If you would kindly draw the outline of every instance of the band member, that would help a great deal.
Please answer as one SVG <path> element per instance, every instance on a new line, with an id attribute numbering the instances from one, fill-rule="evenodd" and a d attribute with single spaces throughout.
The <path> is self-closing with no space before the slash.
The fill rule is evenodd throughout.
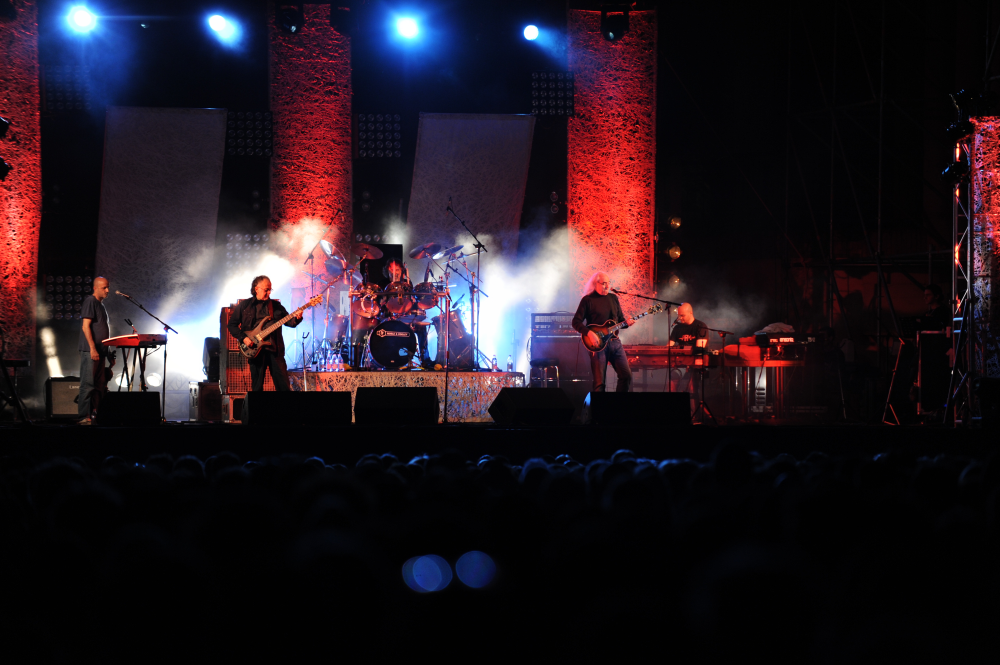
<path id="1" fill-rule="evenodd" d="M 236 339 L 251 347 L 256 343 L 245 334 L 258 326 L 264 319 L 270 317 L 273 321 L 283 318 L 289 314 L 281 303 L 270 298 L 272 287 L 270 279 L 263 274 L 253 279 L 251 290 L 252 297 L 240 301 L 230 312 L 227 327 L 230 334 Z M 256 392 L 264 390 L 265 372 L 269 369 L 276 391 L 290 391 L 287 371 L 287 367 L 284 357 L 285 349 L 281 332 L 276 330 L 262 342 L 261 350 L 254 358 L 248 360 L 251 378 L 251 391 Z M 303 320 L 301 311 L 284 324 L 289 327 L 296 327 Z"/>
<path id="2" fill-rule="evenodd" d="M 390 279 L 390 284 L 387 289 L 398 287 L 403 290 L 413 291 L 413 287 L 405 270 L 405 266 L 393 257 L 385 266 L 383 274 Z M 429 356 L 427 337 L 427 326 L 416 323 L 411 325 L 418 340 L 419 355 L 421 364 L 425 369 L 433 368 L 433 362 Z M 402 310 L 393 313 L 399 314 L 414 313 L 418 311 L 412 304 L 415 299 L 411 296 L 405 296 L 394 300 L 406 300 L 410 305 Z"/>
<path id="3" fill-rule="evenodd" d="M 598 271 L 593 274 L 584 287 L 584 293 L 572 322 L 573 327 L 595 345 L 600 341 L 592 331 L 588 330 L 587 325 L 603 325 L 610 321 L 614 324 L 624 321 L 628 325 L 632 325 L 635 320 L 624 315 L 617 295 L 610 293 L 610 279 L 607 273 Z M 632 388 L 632 374 L 620 340 L 616 337 L 611 338 L 603 350 L 596 352 L 590 352 L 593 381 L 593 392 L 604 392 L 607 366 L 610 362 L 618 377 L 616 392 L 630 392 Z"/>
<path id="4" fill-rule="evenodd" d="M 941 330 L 952 325 L 950 309 L 947 304 L 941 288 L 936 284 L 930 284 L 923 290 L 923 298 L 928 311 L 919 319 L 920 330 Z"/>
<path id="5" fill-rule="evenodd" d="M 103 302 L 109 293 L 109 279 L 99 276 L 94 279 L 92 294 L 83 301 L 81 310 L 82 324 L 78 347 L 80 354 L 80 391 L 77 399 L 80 424 L 91 424 L 92 418 L 96 415 L 102 396 L 106 393 L 108 378 L 105 365 L 105 360 L 110 360 L 110 367 L 114 367 L 114 356 L 101 342 L 110 337 L 109 320 L 108 314 Z"/>
<path id="6" fill-rule="evenodd" d="M 708 328 L 706 324 L 694 317 L 692 306 L 688 303 L 683 303 L 678 307 L 676 324 L 670 334 L 669 341 L 669 346 L 678 346 L 682 348 L 698 347 L 705 348 L 708 342 Z M 671 390 L 675 392 L 691 392 L 692 373 L 684 368 L 674 368 L 671 380 Z"/>

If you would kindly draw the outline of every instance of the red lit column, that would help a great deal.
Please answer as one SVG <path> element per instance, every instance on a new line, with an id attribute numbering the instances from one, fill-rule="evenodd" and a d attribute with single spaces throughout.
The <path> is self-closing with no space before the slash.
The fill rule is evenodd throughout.
<path id="1" fill-rule="evenodd" d="M 275 26 L 273 10 L 269 15 L 270 45 L 270 103 L 274 118 L 274 153 L 271 162 L 272 217 L 280 227 L 294 226 L 306 219 L 314 219 L 324 224 L 333 223 L 326 237 L 340 247 L 340 239 L 350 239 L 352 228 L 350 202 L 352 178 L 351 173 L 351 60 L 350 39 L 330 26 L 330 5 L 305 4 L 305 24 L 301 32 L 291 35 Z"/>
<path id="2" fill-rule="evenodd" d="M 614 286 L 623 291 L 653 295 L 653 250 L 656 131 L 656 16 L 654 11 L 631 12 L 629 32 L 619 41 L 609 42 L 601 37 L 599 11 L 570 10 L 568 18 L 569 66 L 575 77 L 575 117 L 568 121 L 568 219 L 570 255 L 577 284 L 581 287 L 593 272 L 600 269 L 612 275 Z M 628 336 L 631 343 L 649 342 L 652 337 L 649 326 L 642 324 Z M 629 298 L 622 298 L 623 307 L 628 314 L 649 306 Z"/>
<path id="3" fill-rule="evenodd" d="M 0 316 L 6 337 L 6 358 L 34 358 L 36 288 L 39 232 L 41 216 L 41 179 L 37 28 L 35 1 L 23 0 L 14 4 L 16 15 L 14 19 L 0 18 L 0 115 L 11 121 L 6 137 L 0 140 L 0 157 L 13 167 L 5 180 L 0 182 Z"/>
<path id="4" fill-rule="evenodd" d="M 993 283 L 1000 270 L 997 255 L 1000 250 L 1000 116 L 972 118 L 976 131 L 970 144 L 972 148 L 972 244 L 970 257 L 960 257 L 959 263 L 972 263 L 965 268 L 970 271 L 973 311 L 974 348 L 972 358 L 976 375 L 995 378 L 1000 377 L 1000 344 L 997 339 L 1000 326 L 1000 289 L 993 289 Z"/>

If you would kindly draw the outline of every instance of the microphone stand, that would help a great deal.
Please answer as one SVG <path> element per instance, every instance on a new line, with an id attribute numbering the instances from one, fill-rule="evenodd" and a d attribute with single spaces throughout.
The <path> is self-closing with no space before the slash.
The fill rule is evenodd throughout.
<path id="1" fill-rule="evenodd" d="M 161 419 L 165 420 L 165 403 L 167 383 L 166 375 L 167 357 L 167 345 L 165 341 L 163 348 L 164 352 L 163 369 L 163 374 L 161 414 Z M 177 331 L 149 311 L 139 302 L 130 296 L 122 296 L 124 297 L 150 316 L 163 325 L 164 332 L 167 334 L 172 331 L 176 334 L 180 334 Z M 145 383 L 144 371 L 143 373 L 143 383 Z M 140 350 L 136 347 L 136 355 Z M 143 362 L 143 367 L 145 364 L 145 356 Z"/>
<path id="2" fill-rule="evenodd" d="M 332 223 L 332 219 L 322 227 L 323 232 L 313 247 L 309 252 L 306 259 L 302 262 L 304 266 L 307 262 L 310 268 L 309 272 L 310 276 L 310 298 L 315 295 L 315 282 L 314 253 L 324 238 Z M 310 356 L 310 360 L 314 359 L 316 354 L 315 345 L 316 313 L 314 309 L 311 313 L 312 352 Z M 306 365 L 304 342 L 302 346 L 303 352 L 302 363 L 304 368 Z M 337 212 L 342 213 L 342 209 Z"/>
<path id="3" fill-rule="evenodd" d="M 708 331 L 718 333 L 722 340 L 722 360 L 721 369 L 723 370 L 723 374 L 726 375 L 725 350 L 726 335 L 736 335 L 732 332 L 718 329 L 707 328 Z M 727 376 L 726 380 L 727 388 L 727 404 L 730 415 L 732 414 L 731 383 Z M 703 397 L 701 401 L 705 401 Z"/>
<path id="4" fill-rule="evenodd" d="M 679 307 L 683 304 L 671 301 L 638 294 L 633 294 L 619 291 L 615 289 L 610 289 L 610 291 L 618 295 L 623 295 L 666 304 L 668 317 L 668 330 L 672 331 L 673 327 L 670 322 L 670 306 Z M 668 335 L 668 369 L 666 382 L 667 388 L 667 392 L 673 393 L 672 386 L 673 354 L 671 350 L 670 343 L 669 332 Z"/>
<path id="5" fill-rule="evenodd" d="M 464 220 L 459 217 L 452 208 L 450 200 L 446 211 L 451 213 L 454 218 L 458 220 L 475 241 L 473 245 L 476 249 L 477 265 L 477 269 L 473 276 L 475 284 L 470 281 L 470 287 L 473 291 L 474 300 L 472 302 L 472 324 L 475 341 L 475 348 L 473 352 L 473 357 L 478 350 L 479 336 L 479 328 L 477 311 L 480 306 L 479 293 L 479 283 L 480 279 L 479 274 L 481 269 L 480 262 L 481 252 L 488 252 L 485 246 L 469 228 Z M 478 359 L 476 359 L 474 371 L 479 371 L 479 366 Z"/>

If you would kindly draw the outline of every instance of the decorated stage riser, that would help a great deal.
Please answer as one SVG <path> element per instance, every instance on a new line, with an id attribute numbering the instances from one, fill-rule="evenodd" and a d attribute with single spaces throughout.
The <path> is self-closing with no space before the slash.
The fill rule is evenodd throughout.
<path id="1" fill-rule="evenodd" d="M 514 372 L 448 372 L 448 400 L 447 404 L 448 422 L 493 422 L 487 409 L 503 387 L 524 387 L 524 374 Z M 439 421 L 444 417 L 445 383 L 445 372 L 350 371 L 346 372 L 305 372 L 305 378 L 308 391 L 351 391 L 353 409 L 357 387 L 437 387 L 439 405 Z M 303 391 L 303 372 L 294 372 L 289 375 L 291 386 L 294 391 Z"/>

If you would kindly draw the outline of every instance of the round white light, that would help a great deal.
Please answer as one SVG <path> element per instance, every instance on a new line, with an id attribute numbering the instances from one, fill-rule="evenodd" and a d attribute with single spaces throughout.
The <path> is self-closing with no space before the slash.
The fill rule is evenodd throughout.
<path id="1" fill-rule="evenodd" d="M 71 9 L 68 16 L 68 21 L 73 29 L 82 32 L 88 31 L 92 29 L 96 26 L 96 16 L 84 6 L 76 6 Z"/>
<path id="2" fill-rule="evenodd" d="M 538 28 L 533 25 L 528 25 L 523 32 L 525 39 L 530 40 L 534 40 L 538 37 L 539 33 Z"/>
<path id="3" fill-rule="evenodd" d="M 396 23 L 396 27 L 399 34 L 405 38 L 411 39 L 417 36 L 419 31 L 417 23 L 413 18 L 399 18 Z"/>
<path id="4" fill-rule="evenodd" d="M 208 22 L 211 29 L 217 32 L 222 32 L 226 27 L 228 22 L 223 16 L 219 15 L 214 15 L 209 18 Z"/>

